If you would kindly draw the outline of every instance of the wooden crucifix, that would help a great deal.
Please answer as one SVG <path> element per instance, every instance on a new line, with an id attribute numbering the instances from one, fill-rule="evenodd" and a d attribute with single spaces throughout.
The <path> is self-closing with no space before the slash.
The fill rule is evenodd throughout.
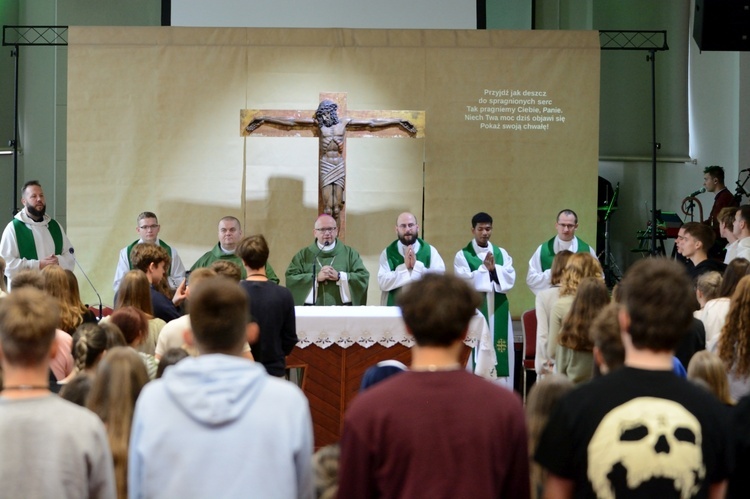
<path id="1" fill-rule="evenodd" d="M 319 185 L 318 212 L 333 215 L 339 226 L 339 236 L 343 238 L 345 221 L 346 155 L 346 137 L 417 138 L 424 137 L 425 116 L 423 111 L 348 111 L 346 93 L 321 93 L 318 110 L 257 110 L 249 109 L 241 111 L 241 135 L 276 137 L 286 136 L 299 137 L 317 137 L 319 141 Z"/>

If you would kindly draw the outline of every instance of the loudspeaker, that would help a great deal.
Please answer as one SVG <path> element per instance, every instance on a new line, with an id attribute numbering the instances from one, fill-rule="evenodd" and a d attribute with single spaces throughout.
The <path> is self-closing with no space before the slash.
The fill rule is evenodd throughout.
<path id="1" fill-rule="evenodd" d="M 750 0 L 696 0 L 694 16 L 693 37 L 701 51 L 750 51 Z"/>

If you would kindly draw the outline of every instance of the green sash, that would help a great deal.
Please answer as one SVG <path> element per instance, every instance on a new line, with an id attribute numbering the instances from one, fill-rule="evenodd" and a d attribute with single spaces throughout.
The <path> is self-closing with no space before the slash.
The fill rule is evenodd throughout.
<path id="1" fill-rule="evenodd" d="M 159 240 L 159 245 L 167 251 L 169 255 L 170 259 L 170 266 L 166 270 L 166 275 L 169 276 L 171 275 L 171 270 L 172 250 L 170 246 L 160 239 Z M 134 246 L 140 243 L 140 240 L 136 240 L 128 246 L 126 250 L 129 268 L 130 270 L 134 270 L 130 255 L 132 250 Z"/>
<path id="2" fill-rule="evenodd" d="M 509 303 L 505 294 L 494 292 L 494 307 L 493 342 L 497 358 L 496 371 L 498 377 L 506 377 L 510 376 L 509 365 L 508 323 L 509 311 Z M 462 251 L 471 271 L 476 271 L 484 262 L 476 254 L 472 241 Z M 503 261 L 502 254 L 497 246 L 492 246 L 496 266 L 503 266 Z M 487 297 L 484 295 L 480 311 L 487 321 L 489 319 Z"/>
<path id="3" fill-rule="evenodd" d="M 550 269 L 555 255 L 554 248 L 554 244 L 555 236 L 547 242 L 543 244 L 541 247 L 540 257 L 541 267 L 543 271 Z M 580 253 L 590 252 L 590 246 L 578 237 L 578 247 L 577 252 Z"/>
<path id="4" fill-rule="evenodd" d="M 404 258 L 398 250 L 398 240 L 396 240 L 386 248 L 386 255 L 389 267 L 391 271 L 394 271 L 397 267 L 405 262 Z M 420 249 L 415 255 L 417 260 L 424 264 L 426 268 L 430 268 L 431 258 L 431 251 L 430 246 L 420 239 L 416 238 L 420 245 Z M 389 306 L 395 306 L 395 300 L 400 288 L 395 289 L 390 291 L 389 290 L 386 305 Z"/>
<path id="5" fill-rule="evenodd" d="M 30 260 L 39 260 L 37 252 L 32 230 L 26 226 L 24 222 L 14 217 L 13 221 L 20 257 Z M 55 255 L 60 255 L 62 252 L 63 244 L 62 231 L 59 225 L 54 219 L 50 219 L 47 227 L 53 240 L 55 248 Z"/>

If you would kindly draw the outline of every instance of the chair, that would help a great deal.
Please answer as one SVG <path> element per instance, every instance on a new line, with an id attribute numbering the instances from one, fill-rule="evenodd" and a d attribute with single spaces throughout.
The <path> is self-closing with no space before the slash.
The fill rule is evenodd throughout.
<path id="1" fill-rule="evenodd" d="M 112 314 L 114 310 L 111 307 L 104 305 L 102 307 L 102 318 L 108 316 Z M 88 308 L 98 319 L 99 317 L 99 307 L 96 305 L 89 305 Z"/>
<path id="2" fill-rule="evenodd" d="M 523 400 L 525 405 L 527 392 L 527 371 L 535 371 L 535 364 L 537 328 L 537 321 L 535 309 L 524 311 L 521 320 L 522 324 L 523 336 Z"/>

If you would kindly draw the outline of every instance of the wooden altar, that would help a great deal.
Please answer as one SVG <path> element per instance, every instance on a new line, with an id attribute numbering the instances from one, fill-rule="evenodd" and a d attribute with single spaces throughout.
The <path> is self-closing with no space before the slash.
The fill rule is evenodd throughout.
<path id="1" fill-rule="evenodd" d="M 383 360 L 394 359 L 409 365 L 411 360 L 410 348 L 413 341 L 406 331 L 398 307 L 296 307 L 297 329 L 299 340 L 298 345 L 287 358 L 287 367 L 291 369 L 302 369 L 301 388 L 309 400 L 314 429 L 315 447 L 319 448 L 338 441 L 345 410 L 357 394 L 363 374 L 370 367 Z M 473 346 L 480 346 L 480 357 L 474 370 L 478 374 L 489 377 L 494 366 L 494 351 L 491 347 L 487 325 L 482 316 L 478 315 L 472 320 L 462 361 L 466 364 Z"/>

